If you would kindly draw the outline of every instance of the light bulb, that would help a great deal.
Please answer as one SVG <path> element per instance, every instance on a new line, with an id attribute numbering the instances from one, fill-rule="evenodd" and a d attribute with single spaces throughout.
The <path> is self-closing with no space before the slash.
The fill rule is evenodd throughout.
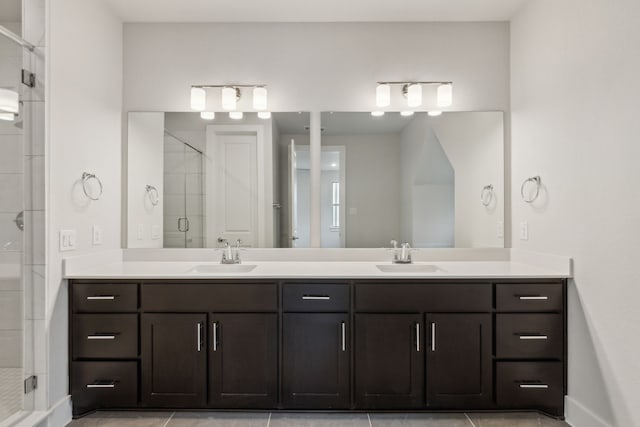
<path id="1" fill-rule="evenodd" d="M 407 88 L 407 102 L 409 107 L 419 107 L 422 103 L 422 85 L 413 83 L 415 84 L 409 84 Z"/>
<path id="2" fill-rule="evenodd" d="M 391 97 L 390 86 L 386 84 L 379 84 L 376 89 L 376 107 L 385 107 L 389 106 L 391 101 Z"/>
<path id="3" fill-rule="evenodd" d="M 215 119 L 215 112 L 201 112 L 200 115 L 201 118 L 205 120 L 211 120 Z"/>
<path id="4" fill-rule="evenodd" d="M 19 112 L 19 96 L 18 92 L 7 89 L 0 88 L 0 112 L 18 114 Z"/>
<path id="5" fill-rule="evenodd" d="M 438 85 L 437 94 L 437 105 L 440 107 L 448 107 L 452 105 L 453 85 L 449 83 L 445 84 Z"/>
<path id="6" fill-rule="evenodd" d="M 263 119 L 267 119 L 271 118 L 271 113 L 267 111 L 262 111 L 257 113 L 258 118 Z"/>
<path id="7" fill-rule="evenodd" d="M 402 111 L 401 110 L 400 115 L 406 117 L 414 115 L 414 111 L 407 110 L 406 111 Z"/>
<path id="8" fill-rule="evenodd" d="M 237 120 L 241 120 L 243 117 L 243 112 L 237 111 L 231 111 L 233 112 L 229 112 L 229 117 L 232 119 Z"/>
<path id="9" fill-rule="evenodd" d="M 7 121 L 14 121 L 15 119 L 15 115 L 12 113 L 0 113 L 0 120 Z"/>
<path id="10" fill-rule="evenodd" d="M 255 87 L 253 90 L 253 108 L 256 110 L 267 110 L 267 89 L 264 87 Z"/>
<path id="11" fill-rule="evenodd" d="M 442 111 L 437 110 L 435 111 L 430 111 L 428 112 L 428 116 L 432 117 L 436 117 L 442 115 Z"/>
<path id="12" fill-rule="evenodd" d="M 206 107 L 206 92 L 203 88 L 193 87 L 191 89 L 191 96 L 190 105 L 192 110 L 199 111 L 203 111 Z"/>
<path id="13" fill-rule="evenodd" d="M 222 108 L 225 110 L 235 110 L 237 105 L 237 93 L 236 88 L 232 87 L 222 87 Z"/>
<path id="14" fill-rule="evenodd" d="M 386 113 L 383 111 L 372 111 L 371 114 L 373 117 L 380 117 L 384 115 Z"/>

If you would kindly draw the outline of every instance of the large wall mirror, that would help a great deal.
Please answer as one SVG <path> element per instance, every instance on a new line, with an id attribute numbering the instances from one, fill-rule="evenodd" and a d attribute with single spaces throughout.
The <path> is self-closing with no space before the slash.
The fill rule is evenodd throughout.
<path id="1" fill-rule="evenodd" d="M 190 248 L 219 247 L 221 241 L 240 242 L 245 247 L 309 247 L 311 240 L 311 203 L 310 114 L 302 112 L 276 113 L 263 120 L 254 113 L 246 113 L 240 118 L 231 118 L 228 113 L 216 113 L 213 118 L 190 112 L 129 112 L 126 151 L 126 246 L 130 248 Z M 446 113 L 435 118 L 421 112 L 407 117 L 394 112 L 375 118 L 368 113 L 322 113 L 320 191 L 321 247 L 374 248 L 388 246 L 391 239 L 409 243 L 414 247 L 504 247 L 504 143 L 503 114 L 499 112 Z"/>

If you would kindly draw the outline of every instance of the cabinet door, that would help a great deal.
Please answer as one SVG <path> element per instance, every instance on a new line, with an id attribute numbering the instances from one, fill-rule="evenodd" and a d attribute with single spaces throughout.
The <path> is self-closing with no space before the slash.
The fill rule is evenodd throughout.
<path id="1" fill-rule="evenodd" d="M 424 365 L 424 348 L 422 316 L 418 314 L 357 314 L 355 318 L 355 374 L 356 404 L 358 408 L 383 409 L 407 409 L 423 407 Z"/>
<path id="2" fill-rule="evenodd" d="M 490 404 L 492 395 L 491 354 L 491 314 L 429 314 L 426 319 L 430 338 L 427 353 L 427 402 L 430 407 L 448 409 L 468 409 L 481 408 Z"/>
<path id="3" fill-rule="evenodd" d="M 209 368 L 210 382 L 210 402 L 212 406 L 223 408 L 272 408 L 277 406 L 277 351 L 278 347 L 277 314 L 214 314 L 210 318 L 211 343 L 209 347 L 211 364 Z"/>
<path id="4" fill-rule="evenodd" d="M 203 407 L 206 402 L 206 347 L 205 342 L 206 314 L 142 314 L 142 400 L 145 405 L 156 407 L 185 407 L 192 408 Z"/>
<path id="5" fill-rule="evenodd" d="M 283 315 L 283 353 L 282 400 L 285 408 L 317 408 L 328 409 L 349 407 L 349 323 L 347 314 L 304 313 L 305 314 L 289 313 Z"/>

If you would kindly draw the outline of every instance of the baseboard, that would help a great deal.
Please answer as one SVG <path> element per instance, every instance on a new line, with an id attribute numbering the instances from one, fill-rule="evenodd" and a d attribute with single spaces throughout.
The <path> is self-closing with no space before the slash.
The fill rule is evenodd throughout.
<path id="1" fill-rule="evenodd" d="M 65 396 L 65 397 L 52 406 L 48 411 L 37 411 L 30 414 L 14 426 L 16 427 L 32 427 L 36 426 L 47 427 L 66 427 L 72 420 L 72 415 L 71 396 Z"/>
<path id="2" fill-rule="evenodd" d="M 565 399 L 565 414 L 567 423 L 574 427 L 614 427 L 603 420 L 586 407 L 571 397 L 567 396 Z"/>

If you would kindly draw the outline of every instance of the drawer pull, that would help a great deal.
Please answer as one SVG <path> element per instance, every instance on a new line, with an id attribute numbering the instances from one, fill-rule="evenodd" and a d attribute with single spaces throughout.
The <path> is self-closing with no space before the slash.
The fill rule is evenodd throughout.
<path id="1" fill-rule="evenodd" d="M 85 298 L 88 300 L 115 300 L 116 297 L 114 296 L 89 296 Z"/>
<path id="2" fill-rule="evenodd" d="M 218 322 L 214 322 L 213 325 L 213 351 L 217 351 L 218 349 Z"/>
<path id="3" fill-rule="evenodd" d="M 341 334 L 342 350 L 343 352 L 346 351 L 346 325 L 344 321 L 342 321 L 341 324 Z"/>
<path id="4" fill-rule="evenodd" d="M 330 300 L 331 298 L 330 296 L 322 295 L 303 295 L 302 298 L 302 300 Z"/>
<path id="5" fill-rule="evenodd" d="M 550 387 L 546 384 L 521 384 L 518 386 L 522 389 L 547 389 Z"/>
<path id="6" fill-rule="evenodd" d="M 202 325 L 199 321 L 197 324 L 197 351 L 200 352 L 201 352 L 202 348 L 202 338 L 201 340 L 202 334 Z"/>
<path id="7" fill-rule="evenodd" d="M 91 389 L 93 388 L 98 389 L 112 389 L 116 387 L 116 386 L 114 381 L 107 383 L 98 383 L 88 384 L 87 383 L 86 388 Z"/>
<path id="8" fill-rule="evenodd" d="M 548 336 L 546 335 L 520 335 L 519 338 L 521 340 L 548 340 Z"/>
<path id="9" fill-rule="evenodd" d="M 519 296 L 519 299 L 522 300 L 548 300 L 548 297 L 546 296 Z"/>
<path id="10" fill-rule="evenodd" d="M 431 351 L 434 352 L 436 351 L 436 324 L 434 321 L 431 325 Z"/>
<path id="11" fill-rule="evenodd" d="M 419 352 L 420 352 L 420 323 L 416 323 L 415 325 L 416 343 L 416 351 Z"/>
<path id="12" fill-rule="evenodd" d="M 88 335 L 87 338 L 89 340 L 114 340 L 116 339 L 116 335 Z"/>

